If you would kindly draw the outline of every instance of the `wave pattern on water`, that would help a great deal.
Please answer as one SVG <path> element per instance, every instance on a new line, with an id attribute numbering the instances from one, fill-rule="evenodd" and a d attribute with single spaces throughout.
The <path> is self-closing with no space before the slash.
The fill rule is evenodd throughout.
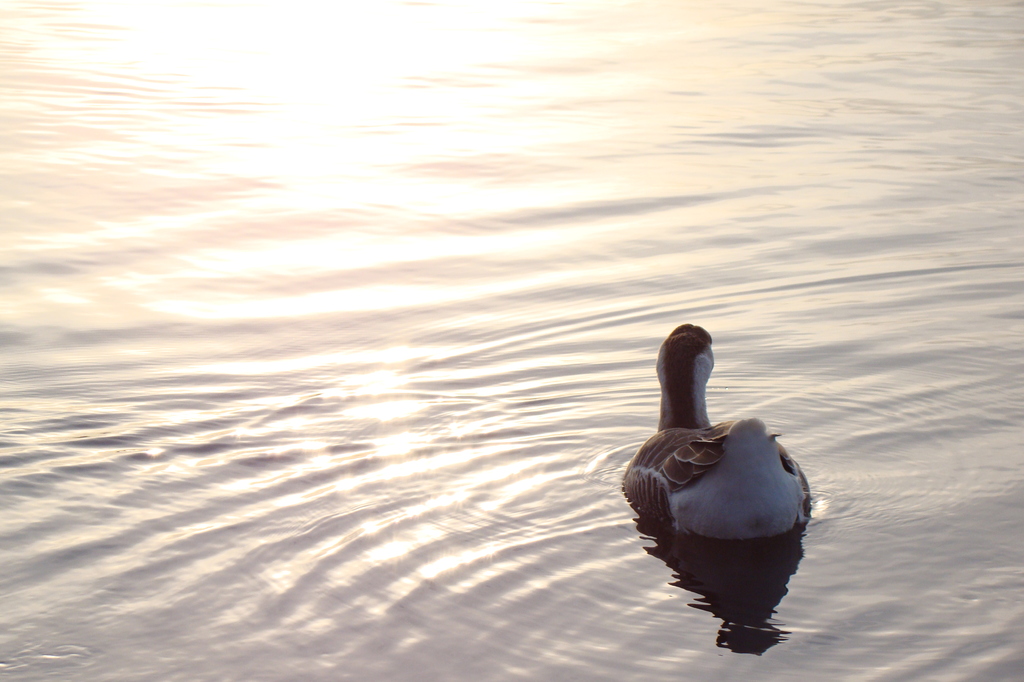
<path id="1" fill-rule="evenodd" d="M 1019 519 L 1024 487 L 1019 459 L 1024 291 L 1022 285 L 1019 3 L 832 4 L 467 2 L 346 4 L 265 1 L 78 5 L 17 0 L 0 7 L 3 250 L 0 254 L 0 595 L 0 671 L 16 679 L 651 679 L 813 676 L 825 679 L 1011 679 L 1020 665 L 1024 621 Z M 622 467 L 655 427 L 659 396 L 653 365 L 660 339 L 680 322 L 702 323 L 714 335 L 717 366 L 708 391 L 712 419 L 760 416 L 779 432 L 812 481 L 815 517 L 763 600 L 724 601 L 699 552 L 643 535 L 620 493 Z M 714 655 L 730 644 L 762 657 Z M 745 633 L 736 607 L 757 606 Z"/>

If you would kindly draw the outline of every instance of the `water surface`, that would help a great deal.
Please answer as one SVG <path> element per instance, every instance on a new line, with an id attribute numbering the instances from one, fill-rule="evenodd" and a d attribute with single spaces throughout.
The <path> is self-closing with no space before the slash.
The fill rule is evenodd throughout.
<path id="1" fill-rule="evenodd" d="M 379 3 L 263 2 L 89 3 L 12 0 L 0 8 L 0 207 L 4 247 L 0 255 L 0 506 L 0 669 L 13 680 L 773 679 L 796 675 L 849 680 L 1016 679 L 1024 662 L 1024 474 L 1021 445 L 1024 320 L 1023 8 L 1019 2 L 773 2 Z M 661 339 L 680 322 L 700 323 L 714 335 L 717 366 L 708 388 L 711 419 L 761 417 L 776 431 L 812 481 L 815 515 L 785 572 L 762 655 L 737 654 L 721 618 L 685 571 L 694 561 L 640 533 L 619 489 L 624 465 L 656 425 L 659 394 L 653 364 Z"/>

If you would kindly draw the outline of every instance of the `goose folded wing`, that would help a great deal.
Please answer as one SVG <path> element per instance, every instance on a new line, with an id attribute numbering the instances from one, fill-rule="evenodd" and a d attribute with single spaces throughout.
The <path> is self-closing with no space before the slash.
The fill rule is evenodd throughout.
<path id="1" fill-rule="evenodd" d="M 694 430 L 688 429 L 667 429 L 652 436 L 640 449 L 634 459 L 633 465 L 649 470 L 653 475 L 661 474 L 671 493 L 679 490 L 721 459 L 724 453 L 723 442 L 728 432 L 728 424 L 721 424 L 709 429 Z"/>
<path id="2" fill-rule="evenodd" d="M 778 443 L 778 447 L 783 466 L 790 474 L 795 475 L 799 478 L 804 496 L 802 505 L 804 514 L 809 516 L 811 512 L 811 497 L 809 483 L 804 473 L 782 445 Z"/>

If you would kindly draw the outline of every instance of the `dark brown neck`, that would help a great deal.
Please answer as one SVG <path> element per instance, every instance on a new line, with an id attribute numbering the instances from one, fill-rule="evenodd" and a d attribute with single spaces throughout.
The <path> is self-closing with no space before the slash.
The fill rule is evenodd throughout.
<path id="1" fill-rule="evenodd" d="M 679 428 L 698 429 L 710 426 L 704 399 L 705 386 L 695 387 L 692 367 L 687 371 L 680 372 L 668 377 L 662 377 L 662 396 L 658 429 L 659 431 L 671 428 Z"/>

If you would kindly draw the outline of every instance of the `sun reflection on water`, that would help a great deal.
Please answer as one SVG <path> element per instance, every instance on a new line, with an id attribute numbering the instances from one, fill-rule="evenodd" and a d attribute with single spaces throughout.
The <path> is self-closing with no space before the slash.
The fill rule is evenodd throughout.
<path id="1" fill-rule="evenodd" d="M 295 358 L 267 360 L 255 360 L 187 366 L 173 370 L 174 373 L 258 375 L 286 372 L 294 372 L 333 365 L 348 364 L 366 365 L 375 363 L 392 364 L 433 355 L 439 349 L 398 346 L 384 349 L 363 349 L 337 353 L 319 354 Z M 385 388 L 391 385 L 398 385 L 401 381 L 394 372 L 387 370 L 379 370 L 367 373 L 353 372 L 342 377 L 343 384 L 367 387 L 371 391 L 378 386 Z M 351 388 L 335 388 L 323 391 L 321 395 L 330 396 L 351 395 Z M 251 400 L 277 400 L 277 398 Z M 283 399 L 292 400 L 289 395 Z"/>
<path id="2" fill-rule="evenodd" d="M 391 481 L 396 479 L 429 472 L 478 459 L 514 449 L 515 444 L 497 444 L 494 445 L 455 451 L 429 457 L 393 464 L 371 473 L 344 479 L 328 487 L 337 493 L 374 482 Z"/>
<path id="3" fill-rule="evenodd" d="M 367 554 L 366 559 L 371 562 L 377 562 L 395 558 L 403 555 L 410 551 L 415 545 L 411 542 L 395 541 L 377 546 Z"/>
<path id="4" fill-rule="evenodd" d="M 243 300 L 227 300 L 222 302 L 178 300 L 165 300 L 148 303 L 146 307 L 159 312 L 188 317 L 208 319 L 249 319 L 294 317 L 343 312 L 384 311 L 399 308 L 420 306 L 424 307 L 544 287 L 558 282 L 580 277 L 586 274 L 569 270 L 506 280 L 493 281 L 481 284 L 463 284 L 454 286 L 398 285 L 383 285 L 313 292 L 291 296 L 274 296 Z"/>
<path id="5" fill-rule="evenodd" d="M 133 129 L 139 145 L 162 150 L 200 149 L 205 172 L 221 177 L 288 178 L 279 192 L 291 194 L 288 203 L 318 210 L 325 206 L 391 203 L 399 187 L 407 205 L 453 207 L 452 198 L 464 209 L 468 199 L 489 211 L 499 194 L 514 195 L 516 188 L 490 189 L 485 196 L 465 197 L 466 180 L 449 177 L 394 177 L 386 186 L 378 182 L 380 170 L 437 159 L 436 149 L 449 149 L 449 156 L 475 156 L 481 148 L 500 154 L 531 144 L 581 135 L 577 121 L 525 126 L 517 118 L 495 118 L 492 113 L 511 94 L 532 98 L 559 89 L 560 82 L 516 82 L 517 93 L 494 87 L 481 88 L 477 78 L 456 77 L 471 61 L 482 78 L 538 52 L 538 45 L 515 28 L 522 19 L 535 21 L 566 11 L 555 4 L 539 2 L 411 3 L 389 0 L 376 3 L 266 0 L 239 7 L 234 3 L 94 3 L 69 9 L 80 26 L 104 27 L 105 40 L 75 42 L 35 27 L 26 19 L 20 29 L 34 33 L 43 56 L 56 62 L 96 64 L 121 76 L 104 87 L 126 97 L 109 103 L 138 107 L 159 119 L 166 108 L 178 118 L 173 129 L 151 124 Z M 173 90 L 169 96 L 142 103 L 130 97 L 135 80 Z M 92 154 L 129 156 L 123 145 L 93 142 Z M 560 192 L 556 184 L 531 188 L 534 194 Z M 489 115 L 490 126 L 474 125 L 473 120 Z M 456 110 L 467 124 L 450 125 Z M 219 148 L 195 144 L 197 140 L 219 142 Z M 175 167 L 153 170 L 171 176 Z M 188 36 L 188 49 L 183 49 L 180 36 Z M 519 197 L 504 203 L 521 204 Z"/>
<path id="6" fill-rule="evenodd" d="M 363 419 L 375 419 L 381 421 L 389 421 L 411 415 L 425 407 L 423 402 L 411 400 L 401 400 L 388 402 L 365 405 L 349 409 L 344 412 L 346 416 Z"/>
<path id="7" fill-rule="evenodd" d="M 550 248 L 586 237 L 593 238 L 593 227 L 581 228 L 505 231 L 496 234 L 442 235 L 423 236 L 398 233 L 384 239 L 348 230 L 331 236 L 247 249 L 242 248 L 229 250 L 213 249 L 185 257 L 186 261 L 197 268 L 196 272 L 182 271 L 175 276 L 205 275 L 224 276 L 261 272 L 308 272 L 320 270 L 357 270 L 407 262 L 492 254 L 497 252 L 526 251 Z"/>
<path id="8" fill-rule="evenodd" d="M 421 567 L 418 573 L 424 578 L 430 579 L 436 577 L 442 573 L 492 556 L 497 550 L 499 546 L 495 543 L 487 543 L 483 547 L 444 557 Z"/>
<path id="9" fill-rule="evenodd" d="M 396 523 L 419 516 L 427 512 L 450 506 L 456 505 L 465 502 L 469 496 L 469 490 L 463 490 L 455 493 L 443 494 L 432 498 L 423 503 L 409 506 L 400 512 L 389 516 L 384 519 L 369 521 L 363 524 L 361 528 L 365 534 L 374 534 Z"/>

